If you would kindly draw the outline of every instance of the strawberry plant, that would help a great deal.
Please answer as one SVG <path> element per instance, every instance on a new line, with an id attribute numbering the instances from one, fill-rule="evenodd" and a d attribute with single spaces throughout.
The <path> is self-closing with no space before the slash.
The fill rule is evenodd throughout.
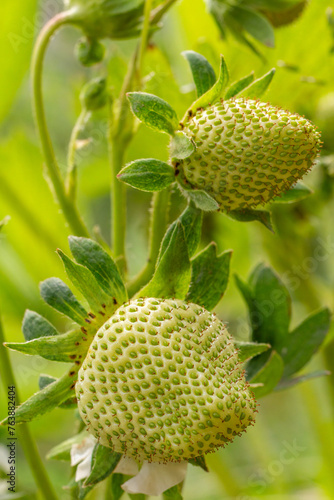
<path id="1" fill-rule="evenodd" d="M 5 389 L 16 387 L 15 374 L 9 351 L 43 359 L 51 372 L 58 363 L 57 377 L 38 369 L 38 392 L 35 387 L 25 401 L 14 401 L 15 410 L 2 420 L 2 429 L 12 429 L 13 422 L 41 498 L 58 499 L 28 424 L 36 419 L 51 418 L 52 412 L 66 410 L 72 433 L 49 448 L 47 458 L 65 462 L 72 471 L 62 485 L 70 498 L 143 499 L 157 495 L 170 500 L 188 499 L 183 486 L 190 468 L 218 476 L 230 498 L 244 492 L 223 460 L 227 445 L 243 441 L 257 423 L 263 397 L 280 398 L 280 393 L 314 378 L 325 379 L 331 373 L 322 367 L 300 373 L 322 346 L 331 346 L 331 311 L 319 300 L 312 301 L 312 287 L 308 294 L 309 308 L 295 300 L 293 285 L 266 263 L 257 263 L 246 281 L 242 251 L 234 258 L 232 232 L 260 230 L 274 262 L 272 244 L 280 248 L 302 239 L 299 228 L 313 191 L 300 181 L 308 173 L 324 169 L 329 199 L 331 154 L 326 149 L 321 159 L 321 134 L 310 118 L 288 110 L 289 102 L 268 102 L 266 94 L 274 82 L 275 68 L 248 73 L 229 69 L 224 56 L 212 55 L 203 42 L 201 50 L 178 50 L 183 56 L 182 67 L 193 79 L 186 99 L 175 85 L 162 84 L 164 70 L 172 78 L 171 68 L 162 57 L 150 73 L 145 61 L 161 42 L 176 0 L 66 0 L 65 9 L 50 19 L 38 35 L 33 52 L 31 72 L 34 114 L 44 160 L 44 175 L 61 212 L 62 240 L 42 229 L 46 244 L 56 250 L 63 269 L 55 268 L 53 274 L 63 273 L 63 278 L 49 277 L 40 283 L 40 294 L 47 308 L 25 311 L 22 323 L 24 342 L 6 338 L 0 323 L 1 357 Z M 293 24 L 308 10 L 310 2 L 297 0 L 207 1 L 207 14 L 227 43 L 236 43 L 263 64 L 265 47 L 274 47 L 276 28 Z M 80 112 L 68 142 L 67 161 L 59 160 L 63 152 L 51 139 L 43 82 L 46 53 L 53 35 L 65 25 L 82 32 L 75 48 L 76 63 L 87 78 L 80 92 Z M 89 148 L 89 162 L 98 164 L 90 137 L 106 119 L 100 142 L 108 146 L 111 175 L 111 230 L 104 231 L 105 216 L 97 228 L 83 208 L 80 164 Z M 149 215 L 148 258 L 133 272 L 135 255 L 141 236 L 133 221 L 141 210 L 133 199 L 153 193 Z M 226 291 L 232 289 L 246 305 L 249 317 L 246 336 L 235 326 L 243 313 L 230 311 Z M 216 233 L 209 228 L 228 223 L 223 252 Z M 39 220 L 29 215 L 25 217 L 36 233 L 40 232 Z M 6 216 L 0 223 L 0 230 L 5 234 L 12 223 Z M 314 198 L 320 207 L 324 189 L 320 184 Z M 90 163 L 89 185 L 98 177 Z M 150 157 L 142 159 L 140 141 L 147 141 L 144 150 Z M 287 213 L 286 235 L 278 227 Z M 25 213 L 24 196 L 15 202 Z M 128 232 L 134 247 L 132 255 L 127 245 Z M 333 364 L 327 353 L 326 369 Z M 331 134 L 325 131 L 327 149 Z M 316 263 L 322 259 L 321 244 Z M 119 54 L 126 52 L 127 65 Z M 231 264 L 236 272 L 230 280 Z M 291 252 L 284 252 L 285 264 Z"/>

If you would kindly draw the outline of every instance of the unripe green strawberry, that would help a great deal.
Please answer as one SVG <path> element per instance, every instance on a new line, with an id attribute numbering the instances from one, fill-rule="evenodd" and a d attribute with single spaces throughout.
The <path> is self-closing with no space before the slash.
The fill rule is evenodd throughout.
<path id="1" fill-rule="evenodd" d="M 292 23 L 298 19 L 301 15 L 308 3 L 308 0 L 302 0 L 302 1 L 293 6 L 283 10 L 279 11 L 267 10 L 263 10 L 262 12 L 275 28 L 280 27 L 288 25 Z"/>
<path id="2" fill-rule="evenodd" d="M 80 413 L 90 432 L 96 436 L 101 444 L 138 459 L 160 462 L 177 461 L 193 458 L 211 451 L 230 442 L 253 422 L 256 409 L 256 403 L 245 379 L 235 346 L 223 323 L 202 307 L 178 300 L 145 298 L 133 300 L 119 308 L 97 333 L 79 373 L 76 389 Z"/>
<path id="3" fill-rule="evenodd" d="M 192 155 L 184 160 L 175 162 L 176 171 L 179 181 L 185 188 L 204 190 L 219 203 L 221 211 L 225 211 L 252 208 L 265 203 L 288 189 L 300 179 L 312 166 L 320 148 L 320 135 L 309 121 L 299 115 L 290 113 L 266 103 L 241 98 L 221 102 L 204 109 L 199 109 L 182 130 L 196 144 L 196 150 Z"/>
<path id="4" fill-rule="evenodd" d="M 141 27 L 141 19 L 143 12 L 144 0 L 64 0 L 65 7 L 73 13 L 72 18 L 72 22 L 80 26 L 88 37 L 99 39 L 103 38 L 122 39 L 135 37 L 140 33 Z"/>

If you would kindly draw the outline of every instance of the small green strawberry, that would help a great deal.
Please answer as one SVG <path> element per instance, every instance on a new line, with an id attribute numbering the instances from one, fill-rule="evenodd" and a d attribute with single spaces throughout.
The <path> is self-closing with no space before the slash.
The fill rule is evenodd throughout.
<path id="1" fill-rule="evenodd" d="M 124 304 L 98 331 L 80 370 L 76 387 L 79 411 L 91 434 L 95 435 L 101 444 L 142 461 L 166 462 L 191 459 L 209 452 L 230 442 L 253 422 L 256 409 L 256 403 L 246 381 L 236 347 L 224 325 L 217 317 L 200 306 L 173 299 L 140 298 Z"/>
<path id="2" fill-rule="evenodd" d="M 288 25 L 294 22 L 300 17 L 308 3 L 308 0 L 303 0 L 293 6 L 280 11 L 268 10 L 263 10 L 262 12 L 275 28 L 280 27 Z"/>
<path id="3" fill-rule="evenodd" d="M 197 189 L 204 190 L 218 202 L 221 211 L 249 209 L 266 203 L 295 184 L 312 166 L 320 148 L 320 135 L 312 123 L 300 116 L 283 110 L 269 104 L 250 99 L 238 98 L 220 102 L 205 109 L 199 109 L 184 126 L 183 132 L 196 145 L 196 150 L 188 158 L 173 162 L 180 184 L 186 189 Z"/>

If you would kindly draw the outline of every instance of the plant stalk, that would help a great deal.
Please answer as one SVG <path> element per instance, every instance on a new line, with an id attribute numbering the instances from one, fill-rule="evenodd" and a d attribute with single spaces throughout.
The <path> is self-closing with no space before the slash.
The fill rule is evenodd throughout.
<path id="1" fill-rule="evenodd" d="M 77 144 L 78 138 L 86 123 L 90 116 L 90 112 L 85 109 L 83 109 L 80 114 L 76 123 L 73 129 L 70 140 L 68 152 L 67 171 L 65 184 L 66 188 L 66 192 L 68 197 L 73 200 L 76 198 L 77 174 L 76 156 L 77 148 Z"/>
<path id="2" fill-rule="evenodd" d="M 154 194 L 152 200 L 149 240 L 149 255 L 145 266 L 139 274 L 129 284 L 128 289 L 129 297 L 131 297 L 141 289 L 151 278 L 154 272 L 157 258 L 158 258 L 161 242 L 166 231 L 168 223 L 168 211 L 170 195 L 170 191 L 168 188 Z"/>
<path id="3" fill-rule="evenodd" d="M 73 18 L 73 14 L 70 10 L 56 15 L 45 25 L 40 33 L 35 45 L 32 61 L 32 82 L 35 114 L 37 127 L 39 134 L 48 174 L 54 190 L 56 198 L 71 229 L 75 235 L 88 237 L 89 233 L 83 222 L 75 205 L 73 200 L 67 196 L 64 183 L 61 174 L 53 148 L 47 125 L 43 101 L 42 86 L 43 65 L 47 47 L 53 34 L 61 27 L 72 22 Z"/>
<path id="4" fill-rule="evenodd" d="M 42 495 L 45 500 L 57 500 L 57 495 L 49 478 L 40 455 L 35 441 L 31 433 L 29 426 L 25 423 L 16 428 L 16 433 L 38 487 Z M 4 347 L 5 338 L 0 314 L 0 362 L 2 369 L 2 379 L 6 395 L 8 391 L 8 387 L 14 386 L 16 394 L 15 396 L 16 404 L 17 406 L 19 403 L 19 396 L 17 392 L 17 387 L 13 370 L 7 348 Z"/>

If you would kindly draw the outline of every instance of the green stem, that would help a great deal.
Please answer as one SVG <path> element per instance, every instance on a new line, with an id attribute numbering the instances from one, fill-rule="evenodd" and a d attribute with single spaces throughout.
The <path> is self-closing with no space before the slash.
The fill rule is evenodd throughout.
<path id="1" fill-rule="evenodd" d="M 77 172 L 76 158 L 77 144 L 78 138 L 90 116 L 90 112 L 89 112 L 84 108 L 81 112 L 77 121 L 73 129 L 70 140 L 68 152 L 67 171 L 65 184 L 66 186 L 66 191 L 67 195 L 70 199 L 74 200 L 76 196 Z"/>
<path id="2" fill-rule="evenodd" d="M 214 472 L 217 478 L 230 498 L 233 498 L 240 494 L 241 490 L 238 479 L 233 473 L 230 467 L 226 464 L 221 455 L 221 454 L 216 453 L 214 454 L 209 454 L 206 456 L 206 460 L 209 470 Z"/>
<path id="3" fill-rule="evenodd" d="M 150 280 L 154 272 L 157 258 L 159 254 L 160 246 L 168 224 L 168 209 L 170 194 L 169 188 L 153 194 L 150 225 L 149 246 L 149 254 L 147 262 L 145 266 L 139 274 L 135 277 L 133 281 L 129 283 L 128 289 L 129 297 L 131 297 Z"/>
<path id="4" fill-rule="evenodd" d="M 44 108 L 42 90 L 42 85 L 43 63 L 47 47 L 52 36 L 58 29 L 64 25 L 72 22 L 73 18 L 73 14 L 70 10 L 57 15 L 48 22 L 42 30 L 36 42 L 33 55 L 32 64 L 32 81 L 35 113 L 37 127 L 39 134 L 48 174 L 53 186 L 56 197 L 59 203 L 73 233 L 80 236 L 90 236 L 82 220 L 72 199 L 67 196 L 64 184 L 53 148 L 47 126 Z"/>
<path id="5" fill-rule="evenodd" d="M 145 4 L 143 30 L 142 28 L 140 47 L 138 61 L 138 72 L 140 73 L 143 61 L 144 54 L 146 49 L 149 36 L 150 18 L 151 11 L 153 0 L 146 0 Z"/>
<path id="6" fill-rule="evenodd" d="M 45 500 L 57 500 L 57 496 L 48 476 L 41 458 L 35 441 L 30 431 L 28 424 L 22 424 L 16 429 L 16 433 L 32 472 L 40 492 Z M 0 314 L 0 362 L 2 369 L 2 377 L 5 393 L 7 393 L 8 387 L 12 386 L 17 387 L 8 351 L 4 346 L 5 338 Z M 19 404 L 19 396 L 16 388 L 16 404 Z"/>
<path id="7" fill-rule="evenodd" d="M 167 0 L 165 3 L 159 6 L 154 10 L 152 11 L 151 16 L 151 23 L 154 24 L 158 23 L 166 12 L 175 4 L 177 0 Z"/>

